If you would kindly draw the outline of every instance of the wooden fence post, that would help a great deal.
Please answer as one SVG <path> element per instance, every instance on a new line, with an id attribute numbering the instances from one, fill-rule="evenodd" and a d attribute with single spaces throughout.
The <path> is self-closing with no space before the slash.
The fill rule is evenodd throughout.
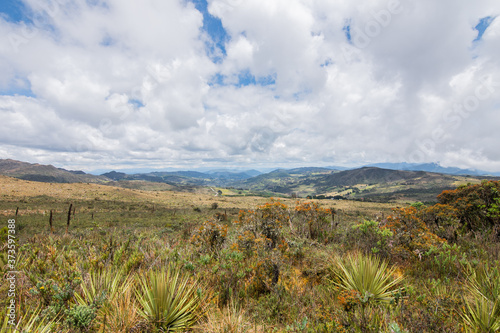
<path id="1" fill-rule="evenodd" d="M 66 233 L 67 235 L 68 233 L 68 231 L 70 223 L 72 208 L 72 207 L 73 206 L 71 202 L 68 212 L 67 222 Z"/>
<path id="2" fill-rule="evenodd" d="M 53 213 L 51 209 L 50 212 L 49 221 L 50 231 L 52 235 L 53 233 Z"/>

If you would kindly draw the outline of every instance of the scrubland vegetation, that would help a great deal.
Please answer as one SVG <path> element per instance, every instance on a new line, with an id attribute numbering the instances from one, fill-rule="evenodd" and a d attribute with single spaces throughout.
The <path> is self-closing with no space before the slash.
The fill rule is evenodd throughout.
<path id="1" fill-rule="evenodd" d="M 240 198 L 211 197 L 194 194 L 180 197 L 167 192 L 136 192 L 128 190 L 109 190 L 108 197 L 96 194 L 102 191 L 96 184 L 81 191 L 93 193 L 91 197 L 66 195 L 59 188 L 56 197 L 42 190 L 23 195 L 21 202 L 14 194 L 5 195 L 0 203 L 5 221 L 16 218 L 17 250 L 16 312 L 19 332 L 390 332 L 500 332 L 500 182 L 486 181 L 480 184 L 464 186 L 439 194 L 437 204 L 430 206 L 417 202 L 392 209 L 383 204 L 334 202 L 330 201 Z M 1 284 L 2 321 L 7 304 L 7 285 Z M 0 255 L 3 274 L 8 271 L 5 248 Z M 66 233 L 69 204 L 76 209 L 70 212 L 70 224 Z M 6 244 L 7 227 L 1 233 L 2 246 Z M 52 209 L 54 225 L 49 226 L 49 213 Z M 21 182 L 18 186 L 32 186 L 33 183 Z M 5 319 L 2 332 L 10 327 Z"/>

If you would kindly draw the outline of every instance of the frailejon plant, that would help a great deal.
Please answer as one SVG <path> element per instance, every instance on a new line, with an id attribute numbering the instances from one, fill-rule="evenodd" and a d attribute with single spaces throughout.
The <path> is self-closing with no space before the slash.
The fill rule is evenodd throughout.
<path id="1" fill-rule="evenodd" d="M 108 268 L 90 272 L 88 277 L 81 286 L 82 288 L 82 295 L 78 294 L 75 294 L 76 299 L 80 305 L 89 305 L 93 304 L 100 308 L 104 300 L 113 300 L 117 295 L 119 293 L 130 285 L 132 280 L 125 274 L 123 269 L 118 269 Z"/>
<path id="2" fill-rule="evenodd" d="M 349 291 L 358 297 L 360 304 L 359 312 L 354 309 L 351 318 L 359 330 L 363 332 L 378 332 L 383 326 L 383 317 L 377 307 L 395 304 L 397 296 L 401 294 L 402 288 L 399 286 L 403 280 L 403 276 L 396 273 L 396 267 L 388 267 L 388 262 L 372 255 L 364 255 L 361 253 L 348 254 L 345 258 L 335 257 L 334 262 L 333 274 L 334 278 L 333 283 L 341 292 Z"/>
<path id="3" fill-rule="evenodd" d="M 403 280 L 403 276 L 396 274 L 396 267 L 388 267 L 388 262 L 372 255 L 364 255 L 359 252 L 354 254 L 350 254 L 345 258 L 335 257 L 333 272 L 334 278 L 333 282 L 335 286 L 341 290 L 357 292 L 362 305 L 381 304 L 390 304 L 394 302 L 397 294 L 401 292 L 401 288 L 398 287 Z"/>
<path id="4" fill-rule="evenodd" d="M 465 305 L 462 310 L 461 316 L 464 322 L 467 331 L 472 332 L 477 332 L 492 333 L 500 331 L 500 273 L 498 267 L 492 268 L 485 266 L 481 266 L 475 269 L 468 266 L 470 275 L 466 285 L 466 289 L 470 295 L 464 299 Z"/>
<path id="5" fill-rule="evenodd" d="M 392 322 L 388 325 L 389 327 L 389 333 L 408 333 L 408 331 L 404 329 L 400 328 L 400 327 L 397 322 Z"/>
<path id="6" fill-rule="evenodd" d="M 465 300 L 465 306 L 462 311 L 461 315 L 465 325 L 466 331 L 470 332 L 491 333 L 500 332 L 500 303 L 497 301 L 493 302 L 477 294 L 472 293 L 472 300 Z"/>
<path id="7" fill-rule="evenodd" d="M 90 272 L 87 279 L 85 279 L 81 286 L 81 294 L 76 292 L 75 297 L 79 305 L 90 307 L 95 310 L 96 320 L 103 322 L 106 317 L 112 316 L 117 308 L 116 306 L 119 300 L 127 290 L 130 290 L 132 285 L 133 280 L 130 275 L 125 274 L 125 268 L 116 269 L 111 266 L 109 266 L 104 269 Z"/>
<path id="8" fill-rule="evenodd" d="M 482 295 L 486 298 L 492 301 L 499 300 L 500 298 L 500 270 L 498 266 L 493 268 L 489 268 L 488 266 L 481 265 L 475 269 L 471 269 L 470 266 L 468 267 L 469 271 L 469 286 L 474 292 Z"/>
<path id="9" fill-rule="evenodd" d="M 182 275 L 180 268 L 171 265 L 157 271 L 152 270 L 147 273 L 138 276 L 138 285 L 136 289 L 136 295 L 139 305 L 139 315 L 157 328 L 169 332 L 183 332 L 193 327 L 201 318 L 205 316 L 210 295 L 208 291 L 196 281 L 192 281 L 189 276 Z"/>
<path id="10" fill-rule="evenodd" d="M 15 323 L 16 324 L 12 326 L 8 316 L 4 316 L 0 331 L 6 333 L 10 332 L 33 333 L 49 333 L 53 331 L 52 328 L 53 321 L 48 321 L 44 318 L 40 318 L 40 311 L 36 310 L 30 314 L 26 314 Z"/>
<path id="11" fill-rule="evenodd" d="M 105 312 L 105 316 L 102 321 L 103 323 L 103 331 L 111 333 L 112 332 L 133 332 L 140 324 L 140 317 L 138 311 L 138 305 L 133 293 L 133 286 L 129 285 L 126 289 L 122 290 L 119 295 L 109 302 L 109 310 Z"/>

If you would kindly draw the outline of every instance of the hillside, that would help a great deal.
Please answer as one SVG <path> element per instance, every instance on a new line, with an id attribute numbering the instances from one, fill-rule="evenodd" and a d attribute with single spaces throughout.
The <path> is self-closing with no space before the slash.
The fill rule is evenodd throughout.
<path id="1" fill-rule="evenodd" d="M 199 207 L 207 212 L 211 212 L 213 203 L 217 203 L 220 209 L 234 209 L 236 216 L 240 209 L 250 209 L 263 204 L 270 199 L 256 196 L 215 196 L 209 189 L 199 188 L 190 192 L 182 192 L 165 184 L 146 182 L 128 181 L 124 184 L 110 182 L 106 185 L 87 183 L 50 183 L 22 180 L 15 178 L 0 175 L 0 187 L 2 191 L 0 198 L 0 215 L 14 215 L 17 206 L 24 214 L 42 212 L 53 208 L 57 210 L 63 215 L 64 210 L 70 202 L 78 203 L 79 211 L 91 211 L 90 207 L 100 207 L 103 211 L 120 204 L 128 211 L 130 206 L 140 205 L 150 207 L 154 205 L 162 206 L 169 209 L 186 209 L 192 211 L 194 207 Z M 381 210 L 389 212 L 393 206 L 388 204 L 348 201 L 327 202 L 332 207 L 345 211 L 362 211 L 371 216 L 375 216 Z M 293 204 L 295 200 L 287 199 L 281 199 L 288 204 Z"/>
<path id="2" fill-rule="evenodd" d="M 232 172 L 219 170 L 211 172 L 185 171 L 161 172 L 155 172 L 131 174 L 127 174 L 120 172 L 112 171 L 101 175 L 116 181 L 143 181 L 163 183 L 175 186 L 226 186 L 235 181 L 241 181 L 250 178 L 260 173 L 254 171 L 244 172 Z"/>
<path id="3" fill-rule="evenodd" d="M 235 172 L 226 170 L 215 170 L 211 172 L 184 171 L 162 172 L 155 172 L 128 174 L 121 172 L 113 171 L 105 173 L 99 176 L 88 174 L 82 171 L 67 170 L 49 165 L 34 164 L 10 159 L 0 159 L 0 175 L 3 175 L 20 179 L 33 181 L 55 183 L 78 183 L 78 182 L 107 184 L 129 188 L 149 188 L 156 186 L 147 183 L 160 183 L 168 185 L 159 188 L 165 188 L 182 191 L 205 186 L 225 186 L 232 182 L 244 180 L 260 174 L 257 170 L 252 170 Z"/>
<path id="4" fill-rule="evenodd" d="M 102 183 L 108 180 L 108 178 L 86 174 L 82 171 L 71 171 L 55 167 L 51 165 L 32 164 L 30 163 L 18 161 L 10 159 L 0 159 L 0 174 L 3 175 L 17 178 L 27 180 L 44 182 L 65 183 L 75 183 L 79 182 Z"/>
<path id="5" fill-rule="evenodd" d="M 367 166 L 395 170 L 420 171 L 424 171 L 438 173 L 454 175 L 477 176 L 492 176 L 496 177 L 500 176 L 500 173 L 496 172 L 489 172 L 481 170 L 469 169 L 463 169 L 455 167 L 443 167 L 436 163 L 426 163 L 422 164 L 408 163 L 375 163 Z"/>
<path id="6" fill-rule="evenodd" d="M 78 171 L 67 170 L 48 165 L 33 164 L 7 159 L 0 161 L 0 174 L 25 180 L 54 183 L 96 183 L 133 189 L 154 190 L 169 190 L 185 192 L 195 192 L 205 189 L 211 193 L 215 191 L 214 187 L 222 191 L 224 195 L 244 196 L 249 195 L 274 196 L 290 196 L 362 200 L 382 202 L 407 201 L 435 201 L 437 194 L 444 190 L 452 189 L 461 184 L 478 183 L 483 179 L 495 179 L 490 177 L 453 175 L 421 171 L 398 170 L 370 167 L 340 171 L 328 168 L 308 167 L 289 169 L 277 169 L 268 173 L 259 174 L 256 170 L 240 171 L 236 170 L 188 171 L 153 172 L 132 174 L 114 171 L 97 176 Z"/>
<path id="7" fill-rule="evenodd" d="M 460 184 L 479 183 L 483 177 L 473 177 L 443 174 L 420 171 L 407 171 L 383 169 L 374 167 L 364 167 L 359 169 L 339 171 L 325 169 L 299 172 L 291 170 L 276 170 L 270 173 L 251 178 L 238 184 L 241 188 L 259 192 L 272 192 L 291 195 L 295 193 L 299 196 L 313 196 L 321 198 L 337 198 L 367 200 L 384 202 L 402 200 L 417 201 L 435 201 L 437 195 L 444 190 L 454 188 Z"/>
<path id="8" fill-rule="evenodd" d="M 325 176 L 337 172 L 333 170 L 322 168 L 298 168 L 289 170 L 283 169 L 278 169 L 268 173 L 253 177 L 241 182 L 236 182 L 230 185 L 255 192 L 264 193 L 272 193 L 291 194 L 295 192 L 307 193 L 308 194 L 314 192 L 314 184 L 320 179 Z"/>
<path id="9" fill-rule="evenodd" d="M 359 169 L 343 171 L 334 174 L 328 175 L 319 180 L 321 184 L 321 187 L 318 183 L 318 188 L 325 187 L 346 186 L 353 186 L 359 184 L 366 184 L 371 185 L 375 184 L 388 183 L 397 181 L 408 180 L 426 176 L 427 173 L 423 171 L 404 171 L 384 169 L 373 167 L 364 167 Z M 441 174 L 440 177 L 447 178 L 452 178 Z"/>

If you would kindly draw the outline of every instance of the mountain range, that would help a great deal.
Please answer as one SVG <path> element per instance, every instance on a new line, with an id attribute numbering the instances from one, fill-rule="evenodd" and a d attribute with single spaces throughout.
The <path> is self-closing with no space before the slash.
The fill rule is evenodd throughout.
<path id="1" fill-rule="evenodd" d="M 91 175 L 82 171 L 66 170 L 61 168 L 57 168 L 51 165 L 33 164 L 10 159 L 0 159 L 0 174 L 25 180 L 45 182 L 64 183 L 89 182 L 90 183 L 102 183 L 108 181 L 107 177 Z"/>
<path id="2" fill-rule="evenodd" d="M 415 164 L 403 162 L 404 163 L 379 163 L 368 165 L 366 166 L 371 166 L 381 168 L 395 170 L 419 171 L 423 171 L 439 173 L 455 175 L 487 176 L 500 176 L 500 172 L 489 172 L 480 170 L 470 169 L 463 169 L 455 167 L 443 167 L 436 163 Z"/>
<path id="3" fill-rule="evenodd" d="M 135 188 L 152 188 L 147 184 L 162 183 L 165 189 L 184 190 L 196 187 L 213 187 L 226 188 L 226 195 L 289 195 L 308 196 L 320 198 L 343 198 L 382 201 L 388 201 L 403 198 L 432 201 L 442 190 L 454 188 L 460 183 L 479 182 L 485 177 L 483 172 L 456 168 L 445 168 L 435 164 L 426 164 L 388 163 L 345 170 L 333 169 L 336 167 L 308 167 L 289 169 L 279 169 L 266 173 L 262 173 L 256 170 L 241 170 L 219 169 L 202 172 L 198 171 L 159 171 L 130 174 L 118 171 L 112 171 L 97 175 L 88 174 L 82 171 L 67 170 L 49 165 L 34 164 L 8 159 L 0 160 L 0 174 L 27 180 L 46 182 L 73 183 L 78 182 L 96 183 Z"/>

